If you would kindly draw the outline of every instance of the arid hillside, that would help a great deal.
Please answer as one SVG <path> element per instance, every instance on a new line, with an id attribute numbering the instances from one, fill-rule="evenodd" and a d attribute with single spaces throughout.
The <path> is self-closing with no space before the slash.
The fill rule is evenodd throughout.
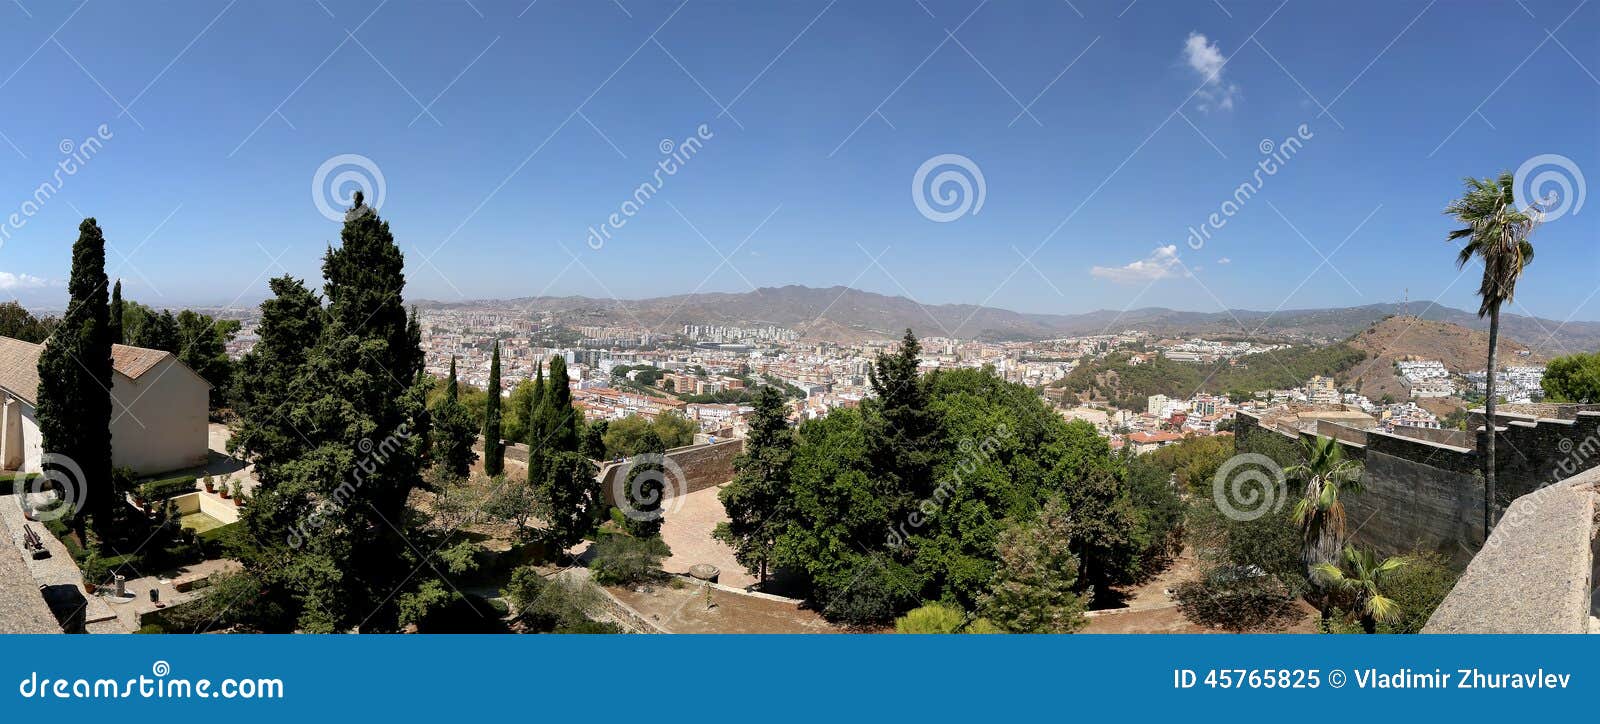
<path id="1" fill-rule="evenodd" d="M 1361 393 L 1376 401 L 1388 393 L 1396 400 L 1406 400 L 1410 392 L 1394 372 L 1394 362 L 1407 359 L 1439 359 L 1451 373 L 1463 374 L 1484 369 L 1487 356 L 1488 334 L 1454 324 L 1420 319 L 1413 316 L 1392 316 L 1378 322 L 1351 338 L 1350 345 L 1367 353 L 1368 358 L 1352 372 L 1349 384 L 1359 384 Z M 1501 336 L 1498 353 L 1501 365 L 1543 364 L 1548 358 L 1536 352 L 1521 356 L 1529 347 Z"/>

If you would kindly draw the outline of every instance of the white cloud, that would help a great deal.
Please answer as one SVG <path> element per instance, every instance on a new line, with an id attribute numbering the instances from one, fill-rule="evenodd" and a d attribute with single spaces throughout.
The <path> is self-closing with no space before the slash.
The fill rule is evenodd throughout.
<path id="1" fill-rule="evenodd" d="M 1202 111 L 1208 111 L 1212 109 L 1231 110 L 1239 90 L 1238 85 L 1225 80 L 1222 74 L 1227 60 L 1216 44 L 1200 33 L 1190 32 L 1184 47 L 1184 58 L 1189 68 L 1202 78 L 1203 83 L 1197 94 L 1202 100 L 1197 107 Z"/>
<path id="2" fill-rule="evenodd" d="M 1179 262 L 1176 245 L 1156 247 L 1149 257 L 1118 267 L 1108 267 L 1096 266 L 1091 269 L 1091 274 L 1095 277 L 1118 283 L 1136 283 L 1149 282 L 1180 275 Z"/>
<path id="3" fill-rule="evenodd" d="M 26 274 L 16 274 L 9 272 L 0 271 L 0 290 L 39 289 L 51 285 L 46 279 Z"/>
<path id="4" fill-rule="evenodd" d="M 1227 257 L 1223 257 L 1219 259 L 1215 262 L 1219 265 L 1226 265 L 1231 263 L 1231 259 Z"/>

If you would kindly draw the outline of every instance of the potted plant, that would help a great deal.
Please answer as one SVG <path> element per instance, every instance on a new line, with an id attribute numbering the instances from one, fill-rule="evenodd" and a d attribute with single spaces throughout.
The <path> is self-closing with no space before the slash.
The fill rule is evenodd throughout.
<path id="1" fill-rule="evenodd" d="M 83 587 L 86 594 L 94 594 L 98 583 L 104 580 L 109 572 L 108 568 L 97 553 L 91 552 L 83 561 L 81 565 L 81 571 L 83 579 Z"/>
<path id="2" fill-rule="evenodd" d="M 230 491 L 231 483 L 224 482 L 219 491 L 220 496 L 224 499 L 230 499 Z"/>
<path id="3" fill-rule="evenodd" d="M 215 493 L 215 481 L 212 475 L 206 475 L 203 479 L 204 490 L 208 493 Z"/>
<path id="4" fill-rule="evenodd" d="M 238 481 L 233 481 L 230 486 L 232 493 L 232 498 L 236 506 L 242 505 L 242 500 L 243 492 L 242 487 Z"/>

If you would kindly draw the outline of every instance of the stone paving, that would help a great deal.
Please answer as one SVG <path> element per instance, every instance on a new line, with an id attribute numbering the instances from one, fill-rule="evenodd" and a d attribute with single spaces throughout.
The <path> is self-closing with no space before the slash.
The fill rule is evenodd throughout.
<path id="1" fill-rule="evenodd" d="M 716 525 L 729 519 L 717 495 L 723 486 L 717 486 L 674 497 L 667 501 L 661 536 L 673 553 L 663 564 L 663 570 L 672 573 L 686 574 L 693 565 L 707 563 L 720 568 L 719 583 L 734 588 L 745 588 L 756 583 L 756 577 L 744 569 L 736 560 L 731 547 L 711 537 Z"/>
<path id="2" fill-rule="evenodd" d="M 70 620 L 81 618 L 89 632 L 130 632 L 116 622 L 117 616 L 108 603 L 97 596 L 82 594 L 83 577 L 80 571 L 64 544 L 57 539 L 40 523 L 26 521 L 21 508 L 15 496 L 7 496 L 0 506 L 0 526 L 4 527 L 7 540 L 14 549 L 20 551 L 24 533 L 24 525 L 30 526 L 40 537 L 50 555 L 45 558 L 36 560 L 26 555 L 24 562 L 32 579 L 31 586 L 48 588 L 51 593 L 46 600 L 51 600 L 57 619 Z M 19 581 L 14 584 L 7 581 L 4 585 L 30 585 L 29 581 Z"/>

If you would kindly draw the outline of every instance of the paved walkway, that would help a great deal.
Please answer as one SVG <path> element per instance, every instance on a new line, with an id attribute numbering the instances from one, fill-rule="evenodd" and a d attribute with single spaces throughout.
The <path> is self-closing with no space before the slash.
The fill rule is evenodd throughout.
<path id="1" fill-rule="evenodd" d="M 718 496 L 722 485 L 678 496 L 668 500 L 661 530 L 661 536 L 673 553 L 663 564 L 663 571 L 686 574 L 693 565 L 707 563 L 720 568 L 719 583 L 734 588 L 744 588 L 756 583 L 756 578 L 737 562 L 730 547 L 711 536 L 717 524 L 729 520 Z"/>
<path id="2" fill-rule="evenodd" d="M 25 556 L 25 563 L 32 578 L 32 586 L 45 590 L 45 597 L 58 620 L 73 621 L 81 619 L 86 630 L 91 633 L 128 633 L 133 631 L 121 625 L 110 605 L 98 596 L 83 594 L 83 579 L 80 571 L 64 544 L 54 537 L 42 524 L 26 521 L 16 496 L 7 496 L 0 500 L 0 526 L 4 527 L 7 539 L 15 550 L 21 550 L 25 524 L 31 527 L 40 537 L 50 555 L 46 558 L 37 560 Z M 1 581 L 0 585 L 13 585 Z"/>

